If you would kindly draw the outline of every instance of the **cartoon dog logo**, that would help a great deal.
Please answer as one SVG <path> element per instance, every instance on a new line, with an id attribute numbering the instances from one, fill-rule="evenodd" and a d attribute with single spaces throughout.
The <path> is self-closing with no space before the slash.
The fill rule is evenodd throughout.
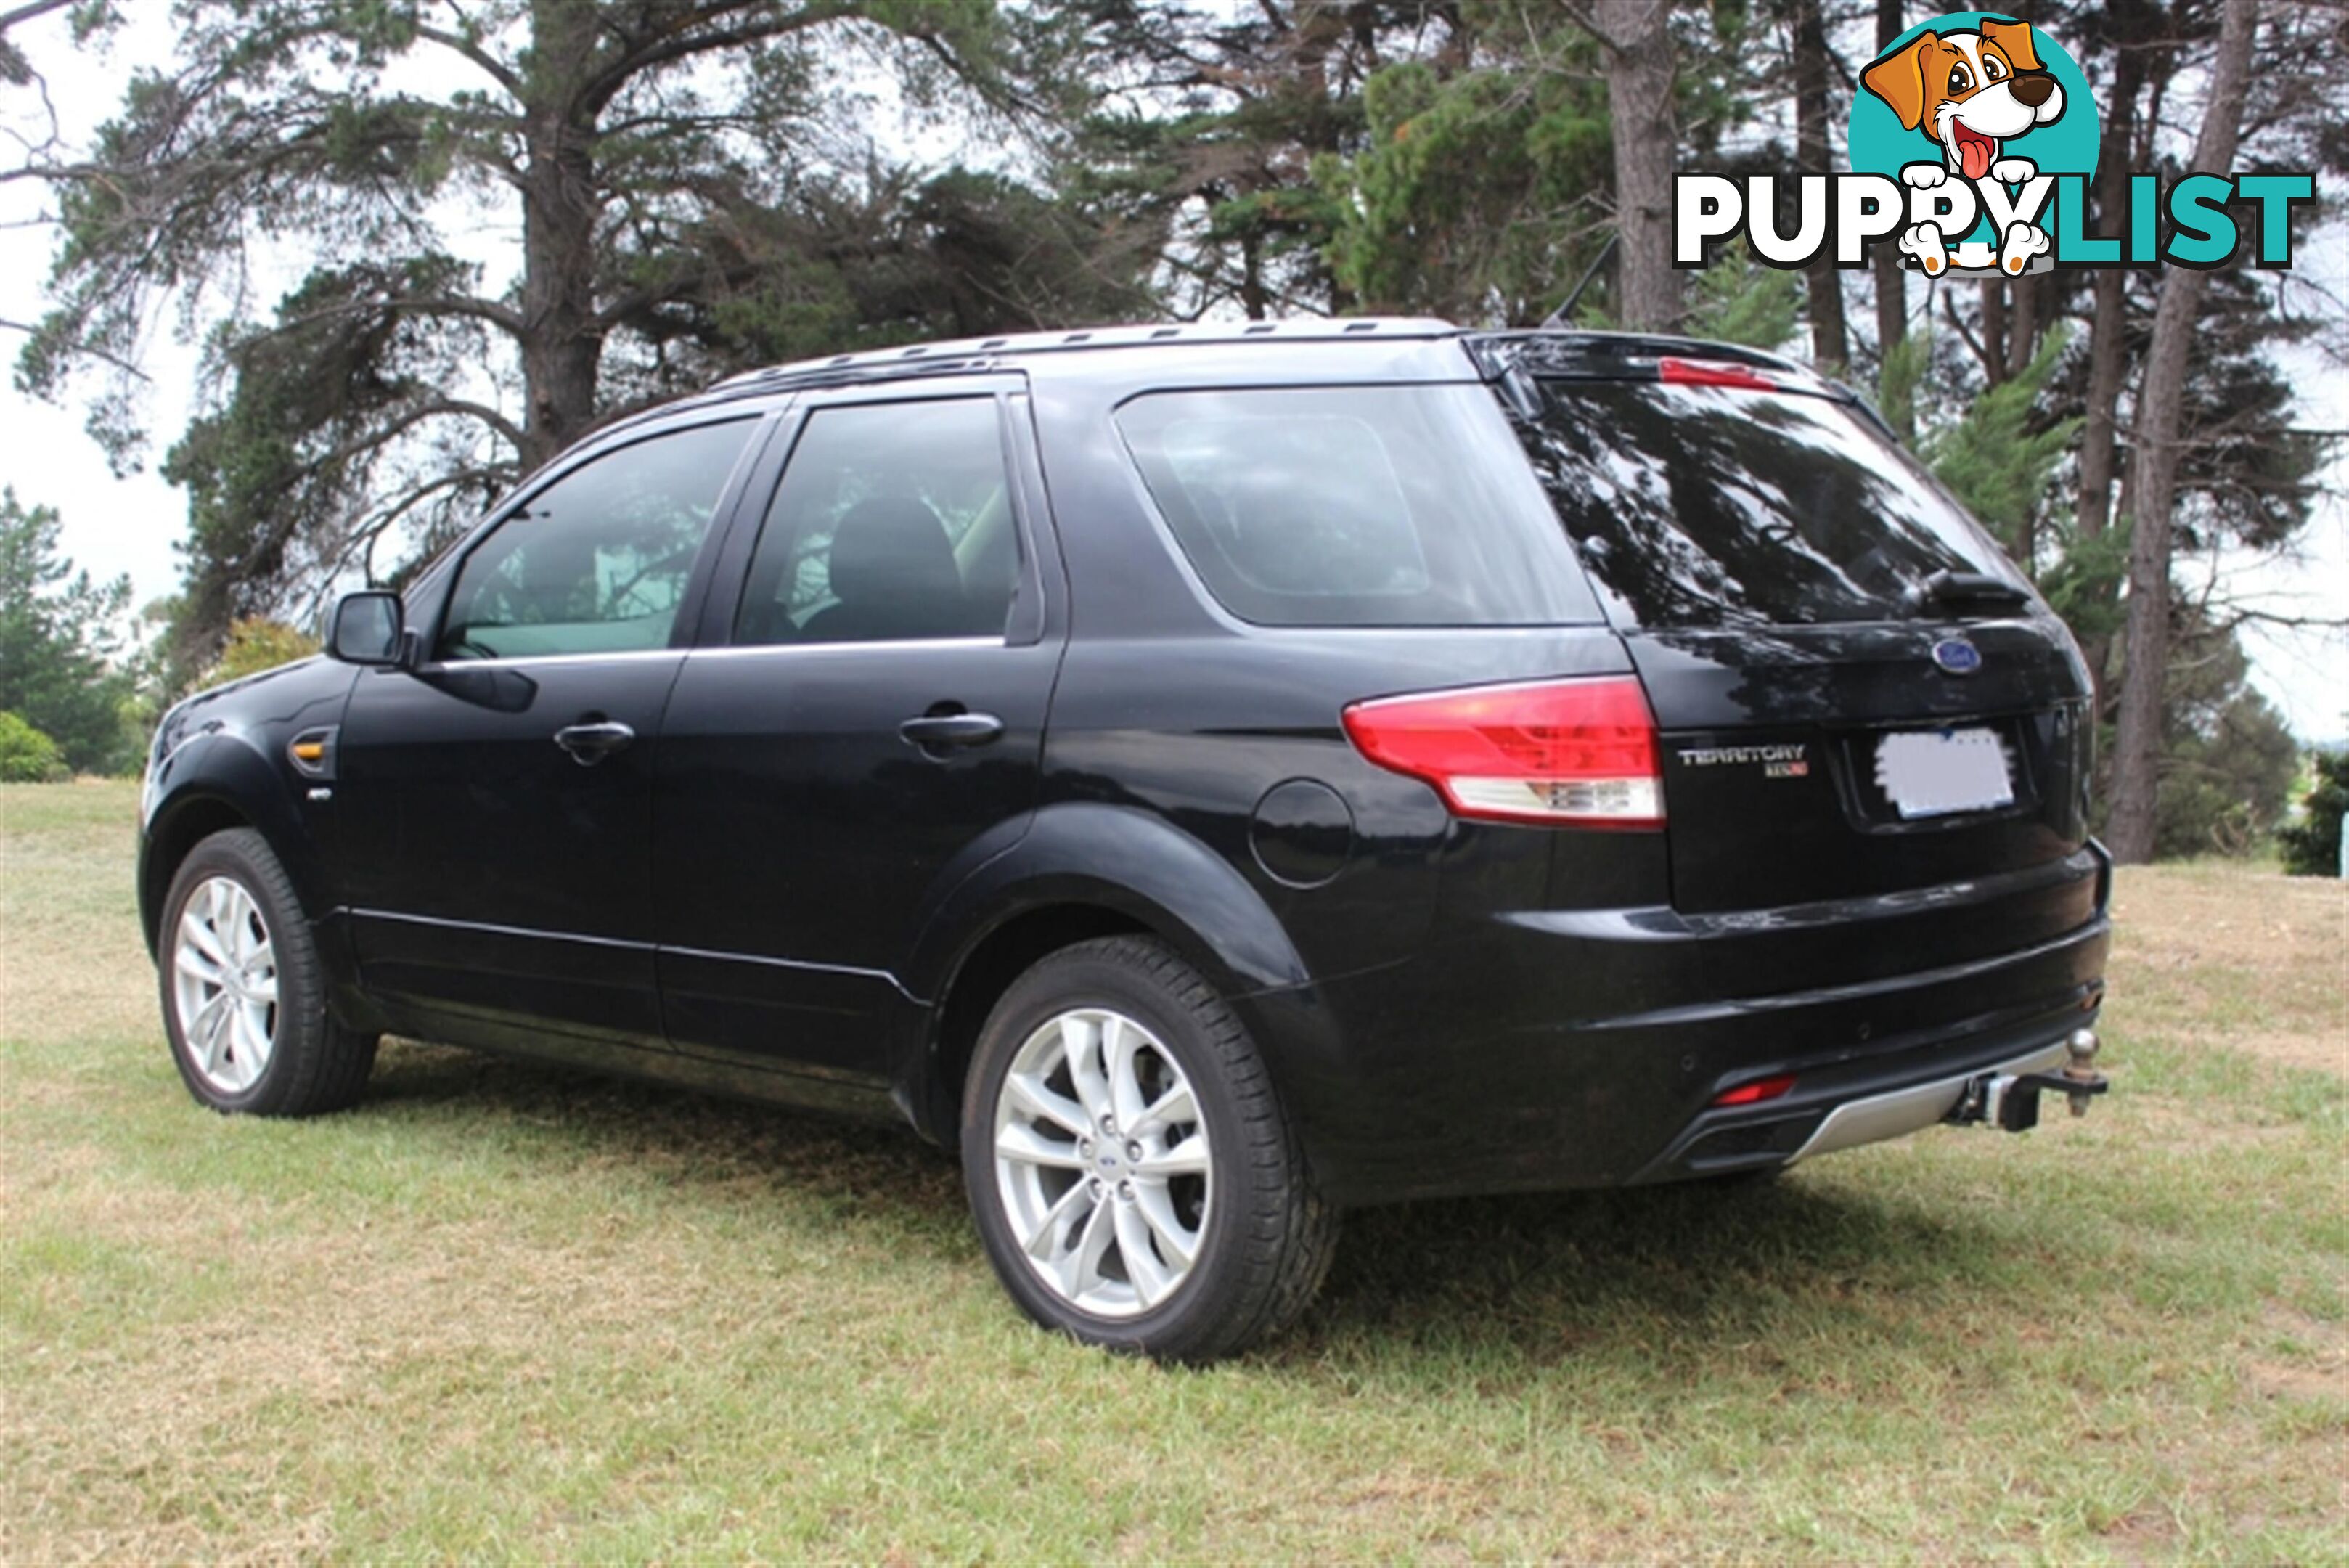
<path id="1" fill-rule="evenodd" d="M 1943 149 L 1943 161 L 1908 163 L 1900 172 L 1905 183 L 1923 190 L 1938 186 L 1952 174 L 1971 182 L 1990 178 L 2007 185 L 2021 184 L 2037 175 L 2036 163 L 2026 158 L 2005 155 L 2005 144 L 2061 118 L 2066 103 L 2063 88 L 2040 60 L 2028 23 L 1985 18 L 1976 30 L 1927 31 L 1868 67 L 1861 78 L 1868 89 L 1894 110 L 1905 130 L 1919 130 Z M 2009 273 L 2020 274 L 2031 257 L 2050 248 L 2047 232 L 2029 223 L 2014 223 L 2000 239 L 1997 265 Z M 1934 225 L 1920 223 L 1901 234 L 1899 248 L 1916 256 L 1929 275 L 1937 275 L 1950 265 L 1943 235 Z"/>

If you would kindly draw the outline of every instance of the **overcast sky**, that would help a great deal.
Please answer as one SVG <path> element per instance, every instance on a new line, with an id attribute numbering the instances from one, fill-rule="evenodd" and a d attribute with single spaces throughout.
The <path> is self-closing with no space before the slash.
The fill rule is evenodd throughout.
<path id="1" fill-rule="evenodd" d="M 186 421 L 193 393 L 197 354 L 172 338 L 168 320 L 146 350 L 148 428 L 157 435 L 146 471 L 118 478 L 82 428 L 83 410 L 41 403 L 8 388 L 0 412 L 0 478 L 27 504 L 52 504 L 63 514 L 67 549 L 100 578 L 129 573 L 140 604 L 172 592 L 180 578 L 176 543 L 185 534 L 186 499 L 153 473 L 153 463 Z M 132 20 L 106 51 L 76 52 L 61 14 L 11 31 L 47 78 L 67 141 L 79 142 L 113 110 L 133 67 L 166 62 L 172 38 L 164 0 L 132 0 Z M 2227 564 L 2232 594 L 2281 614 L 2339 618 L 2349 614 L 2349 451 L 2332 465 L 2328 494 L 2317 508 L 2296 558 Z M 2281 705 L 2297 734 L 2314 741 L 2349 738 L 2349 635 L 2309 631 L 2280 632 L 2251 627 L 2245 633 L 2257 684 Z M 21 322 L 38 318 L 53 232 L 36 223 L 45 197 L 30 182 L 0 186 L 0 319 Z M 2349 369 L 2302 352 L 2286 367 L 2301 387 L 2302 423 L 2325 430 L 2349 430 Z M 2335 300 L 2349 298 L 2349 244 L 2313 244 L 2295 259 L 2302 276 Z M 0 87 L 0 121 L 31 135 L 45 132 L 46 120 L 29 92 Z M 0 346 L 12 364 L 23 336 L 0 330 Z M 2181 580 L 2209 570 L 2209 563 L 2183 562 Z M 899 145 L 919 145 L 931 140 L 909 130 Z"/>

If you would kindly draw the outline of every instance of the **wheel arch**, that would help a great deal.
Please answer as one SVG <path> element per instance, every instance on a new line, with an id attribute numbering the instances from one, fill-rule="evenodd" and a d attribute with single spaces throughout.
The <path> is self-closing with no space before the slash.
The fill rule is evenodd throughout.
<path id="1" fill-rule="evenodd" d="M 1051 951 L 1097 937 L 1127 934 L 1157 937 L 1206 975 L 1226 999 L 1245 1012 L 1251 994 L 1307 984 L 1309 973 L 1276 915 L 1237 869 L 1208 846 L 1155 814 L 1131 807 L 1073 802 L 1039 811 L 1023 837 L 959 883 L 927 920 L 902 981 L 919 1005 L 912 1036 L 898 1052 L 895 1095 L 919 1132 L 941 1144 L 954 1144 L 964 1079 L 977 1037 L 995 1002 L 1019 975 Z"/>
<path id="2" fill-rule="evenodd" d="M 287 788 L 261 753 L 240 735 L 216 733 L 193 742 L 170 759 L 171 776 L 143 829 L 138 871 L 138 892 L 142 930 L 151 956 L 158 949 L 164 901 L 181 866 L 198 845 L 216 832 L 244 826 L 260 834 L 285 868 L 307 918 L 316 922 L 328 910 L 316 846 L 285 795 Z"/>

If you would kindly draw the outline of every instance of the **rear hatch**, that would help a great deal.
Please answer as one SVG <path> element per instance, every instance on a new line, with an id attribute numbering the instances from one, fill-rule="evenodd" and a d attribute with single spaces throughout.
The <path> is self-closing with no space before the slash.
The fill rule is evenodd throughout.
<path id="1" fill-rule="evenodd" d="M 1712 357 L 1712 350 L 1594 356 L 1518 338 L 1480 346 L 1527 452 L 1641 678 L 1659 723 L 1673 904 L 1689 914 L 1758 909 L 2056 876 L 2083 845 L 2089 744 L 2085 670 L 2069 636 L 1998 547 L 1849 395 L 1785 367 Z"/>

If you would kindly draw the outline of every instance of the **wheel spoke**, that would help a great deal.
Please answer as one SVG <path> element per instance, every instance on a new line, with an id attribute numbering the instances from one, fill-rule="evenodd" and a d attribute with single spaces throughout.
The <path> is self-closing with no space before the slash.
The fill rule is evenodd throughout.
<path id="1" fill-rule="evenodd" d="M 248 1085 L 267 1064 L 273 1044 L 269 1035 L 266 1006 L 248 1002 L 236 1009 L 239 1051 L 245 1081 Z"/>
<path id="2" fill-rule="evenodd" d="M 174 955 L 175 967 L 181 975 L 207 986 L 218 986 L 223 983 L 223 969 L 218 961 L 184 936 Z"/>
<path id="3" fill-rule="evenodd" d="M 1030 1166 L 1082 1171 L 1089 1165 L 1072 1142 L 1053 1142 L 1031 1127 L 1014 1123 L 1000 1129 L 996 1139 L 999 1155 Z"/>
<path id="4" fill-rule="evenodd" d="M 1132 1166 L 1137 1174 L 1159 1180 L 1180 1175 L 1206 1175 L 1210 1168 L 1211 1160 L 1205 1136 L 1195 1133 L 1179 1144 L 1160 1152 L 1147 1154 Z"/>
<path id="5" fill-rule="evenodd" d="M 181 922 L 181 931 L 183 946 L 190 946 L 218 967 L 226 968 L 231 961 L 231 957 L 208 919 L 198 917 L 191 904 Z"/>
<path id="6" fill-rule="evenodd" d="M 1112 1015 L 1103 1023 L 1103 1054 L 1112 1109 L 1120 1128 L 1130 1132 L 1143 1114 L 1145 1106 L 1137 1075 L 1138 1053 L 1145 1041 L 1140 1030 L 1128 1024 L 1125 1020 Z"/>
<path id="7" fill-rule="evenodd" d="M 1006 1077 L 1006 1093 L 1024 1115 L 1055 1123 L 1074 1137 L 1089 1136 L 1093 1127 L 1083 1107 L 1050 1088 L 1040 1078 L 1016 1072 Z"/>
<path id="8" fill-rule="evenodd" d="M 1131 1127 L 1133 1135 L 1138 1137 L 1146 1132 L 1196 1122 L 1199 1118 L 1195 1098 L 1187 1080 L 1178 1079 L 1165 1093 L 1141 1112 Z"/>
<path id="9" fill-rule="evenodd" d="M 1110 1089 L 1098 1060 L 1101 1027 L 1096 1018 L 1073 1012 L 1061 1019 L 1061 1038 L 1071 1081 L 1092 1126 L 1098 1127 L 1101 1118 L 1115 1114 Z"/>
<path id="10" fill-rule="evenodd" d="M 222 1048 L 227 1038 L 228 1026 L 233 1006 L 227 992 L 222 990 L 206 1000 L 191 1021 L 184 1026 L 191 1048 L 199 1054 L 201 1068 L 210 1075 L 220 1072 Z"/>
<path id="11" fill-rule="evenodd" d="M 1114 1236 L 1114 1222 L 1111 1214 L 1113 1202 L 1097 1202 L 1083 1222 L 1076 1246 L 1059 1259 L 1057 1272 L 1065 1293 L 1072 1299 L 1080 1298 L 1103 1282 L 1099 1268 Z"/>
<path id="12" fill-rule="evenodd" d="M 1177 1273 L 1187 1270 L 1195 1257 L 1200 1238 L 1197 1232 L 1183 1227 L 1174 1213 L 1171 1197 L 1163 1184 L 1137 1183 L 1134 1208 L 1158 1241 L 1160 1252 Z"/>
<path id="13" fill-rule="evenodd" d="M 1024 1246 L 1030 1256 L 1049 1264 L 1069 1250 L 1069 1231 L 1074 1221 L 1089 1210 L 1093 1202 L 1088 1181 L 1077 1180 L 1048 1209 Z"/>
<path id="14" fill-rule="evenodd" d="M 1175 1278 L 1157 1256 L 1152 1242 L 1152 1228 L 1131 1202 L 1120 1202 L 1112 1206 L 1120 1256 L 1128 1276 L 1146 1308 L 1164 1296 Z"/>

